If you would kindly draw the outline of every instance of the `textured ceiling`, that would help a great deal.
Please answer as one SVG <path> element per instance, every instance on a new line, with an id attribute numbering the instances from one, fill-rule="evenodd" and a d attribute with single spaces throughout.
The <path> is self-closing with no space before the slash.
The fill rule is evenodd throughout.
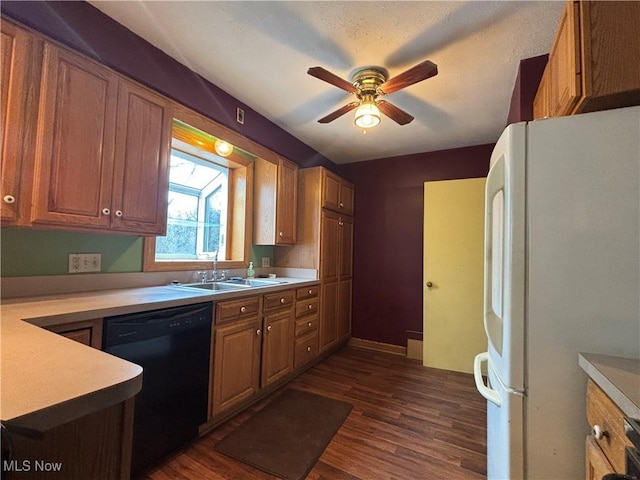
<path id="1" fill-rule="evenodd" d="M 428 1 L 286 1 L 90 1 L 100 10 L 255 110 L 337 164 L 495 142 L 505 125 L 519 60 L 549 52 L 564 3 L 556 1 L 469 1 L 434 2 Z M 439 75 L 384 97 L 416 118 L 411 124 L 401 126 L 384 116 L 380 125 L 363 134 L 353 123 L 353 111 L 328 124 L 319 124 L 316 120 L 353 100 L 346 92 L 306 74 L 308 67 L 321 66 L 345 79 L 364 66 L 383 66 L 392 77 L 428 58 L 438 65 Z"/>

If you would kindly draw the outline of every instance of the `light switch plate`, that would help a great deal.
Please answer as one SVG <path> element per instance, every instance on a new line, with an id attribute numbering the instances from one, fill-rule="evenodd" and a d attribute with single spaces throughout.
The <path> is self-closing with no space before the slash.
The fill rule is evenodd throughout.
<path id="1" fill-rule="evenodd" d="M 270 267 L 270 257 L 262 257 L 261 260 L 261 265 L 263 268 L 267 268 Z"/>
<path id="2" fill-rule="evenodd" d="M 68 269 L 69 273 L 76 273 L 97 272 L 101 271 L 101 253 L 91 253 L 89 254 L 69 254 L 69 267 Z"/>

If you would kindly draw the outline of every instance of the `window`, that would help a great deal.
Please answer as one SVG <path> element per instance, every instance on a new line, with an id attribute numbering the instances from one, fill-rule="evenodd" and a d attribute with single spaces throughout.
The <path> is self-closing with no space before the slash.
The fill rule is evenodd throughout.
<path id="1" fill-rule="evenodd" d="M 220 267 L 232 268 L 243 267 L 248 263 L 250 244 L 250 229 L 249 225 L 252 185 L 252 164 L 256 157 L 237 145 L 252 147 L 252 142 L 181 106 L 176 106 L 172 137 L 169 170 L 167 229 L 165 237 L 146 237 L 144 247 L 144 271 L 160 271 L 210 269 L 216 253 Z M 233 151 L 227 156 L 223 157 L 217 154 L 213 144 L 221 137 L 233 144 Z"/>
<path id="2" fill-rule="evenodd" d="M 169 169 L 169 179 L 167 235 L 156 239 L 156 259 L 209 259 L 217 254 L 219 260 L 226 260 L 226 232 L 228 201 L 228 169 L 215 163 L 215 159 L 205 152 L 193 154 L 172 148 Z"/>

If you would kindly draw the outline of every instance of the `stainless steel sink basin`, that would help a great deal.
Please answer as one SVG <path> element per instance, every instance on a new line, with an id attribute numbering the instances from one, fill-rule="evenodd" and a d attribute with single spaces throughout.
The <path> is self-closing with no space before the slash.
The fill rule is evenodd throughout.
<path id="1" fill-rule="evenodd" d="M 201 289 L 205 290 L 218 291 L 223 291 L 238 290 L 248 288 L 252 286 L 248 284 L 237 283 L 217 282 L 208 282 L 206 283 L 202 283 L 184 284 L 179 286 L 185 287 Z"/>
<path id="2" fill-rule="evenodd" d="M 272 280 L 262 279 L 257 279 L 251 278 L 253 279 L 229 280 L 222 282 L 217 283 L 223 283 L 227 285 L 236 286 L 252 287 L 273 286 L 279 285 L 285 283 L 285 281 Z"/>

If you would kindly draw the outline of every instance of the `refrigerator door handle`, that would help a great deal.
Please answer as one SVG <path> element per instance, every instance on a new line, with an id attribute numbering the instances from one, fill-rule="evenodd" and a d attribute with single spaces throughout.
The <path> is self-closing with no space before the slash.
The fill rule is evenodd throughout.
<path id="1" fill-rule="evenodd" d="M 482 363 L 489 361 L 489 352 L 484 352 L 477 355 L 474 360 L 474 378 L 477 389 L 482 396 L 499 407 L 502 405 L 502 400 L 498 392 L 488 387 L 484 382 L 481 369 Z"/>

